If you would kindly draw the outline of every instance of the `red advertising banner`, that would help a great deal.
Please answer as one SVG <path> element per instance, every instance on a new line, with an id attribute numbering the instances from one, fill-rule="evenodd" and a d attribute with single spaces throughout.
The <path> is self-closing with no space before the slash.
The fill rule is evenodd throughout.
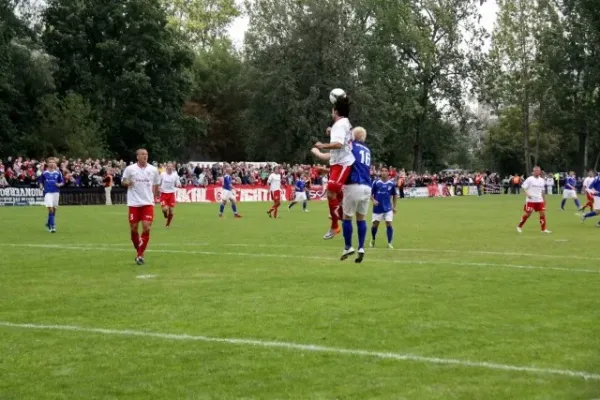
<path id="1" fill-rule="evenodd" d="M 221 201 L 222 186 L 211 185 L 206 187 L 200 187 L 188 186 L 177 189 L 176 198 L 177 203 L 200 203 L 205 202 L 212 203 Z M 267 187 L 260 185 L 240 185 L 235 187 L 234 191 L 238 202 L 258 202 L 271 201 L 271 196 Z M 310 200 L 326 200 L 326 194 L 323 186 L 317 186 L 313 185 L 309 191 Z M 281 201 L 293 201 L 295 194 L 294 186 L 287 186 L 281 189 L 282 195 Z"/>

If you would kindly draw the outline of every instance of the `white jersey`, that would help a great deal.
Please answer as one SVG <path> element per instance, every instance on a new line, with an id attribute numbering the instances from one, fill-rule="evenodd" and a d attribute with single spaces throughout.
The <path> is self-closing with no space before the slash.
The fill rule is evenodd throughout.
<path id="1" fill-rule="evenodd" d="M 161 175 L 160 193 L 176 193 L 176 188 L 181 186 L 180 178 L 176 172 L 169 174 L 164 171 Z"/>
<path id="2" fill-rule="evenodd" d="M 281 174 L 272 173 L 268 178 L 267 183 L 269 184 L 271 193 L 272 192 L 281 190 Z"/>
<path id="3" fill-rule="evenodd" d="M 352 143 L 351 124 L 347 118 L 343 118 L 334 123 L 331 129 L 330 138 L 330 143 L 339 143 L 344 146 L 340 149 L 330 150 L 330 165 L 351 166 L 354 162 L 354 157 L 352 153 Z"/>
<path id="4" fill-rule="evenodd" d="M 583 186 L 586 191 L 590 186 L 594 179 L 593 177 L 587 177 L 583 182 Z"/>
<path id="5" fill-rule="evenodd" d="M 543 194 L 545 191 L 545 182 L 544 178 L 531 176 L 526 179 L 522 185 L 522 187 L 529 195 L 526 200 L 527 202 L 532 203 L 540 203 L 544 202 Z"/>
<path id="6" fill-rule="evenodd" d="M 157 168 L 149 164 L 146 167 L 142 168 L 137 163 L 128 166 L 124 171 L 122 176 L 123 180 L 131 180 L 133 183 L 128 187 L 127 194 L 127 205 L 131 207 L 136 207 L 150 205 L 154 205 L 155 202 L 153 190 L 153 185 L 160 185 L 160 176 Z"/>

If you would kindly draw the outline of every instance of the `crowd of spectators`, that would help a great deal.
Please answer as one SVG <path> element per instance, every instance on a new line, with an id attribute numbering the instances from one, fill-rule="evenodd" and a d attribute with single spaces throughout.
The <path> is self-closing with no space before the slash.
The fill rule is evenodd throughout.
<path id="1" fill-rule="evenodd" d="M 276 163 L 235 162 L 231 163 L 201 163 L 174 163 L 183 185 L 198 186 L 206 186 L 214 184 L 220 184 L 226 165 L 231 166 L 235 185 L 265 185 L 268 177 Z M 438 183 L 457 186 L 480 185 L 503 187 L 505 193 L 518 193 L 520 184 L 525 177 L 514 175 L 501 179 L 498 174 L 487 171 L 479 173 L 472 173 L 460 170 L 446 170 L 436 174 L 420 174 L 391 167 L 389 170 L 392 180 L 402 179 L 405 187 L 423 187 Z M 122 173 L 128 163 L 123 160 L 93 159 L 77 159 L 59 158 L 58 166 L 64 177 L 66 187 L 99 187 L 104 185 L 104 177 L 111 175 L 113 184 L 119 187 Z M 46 167 L 44 161 L 22 157 L 8 157 L 0 160 L 0 187 L 12 186 L 19 187 L 37 186 L 37 179 Z M 313 185 L 322 185 L 326 177 L 318 165 L 284 164 L 280 165 L 284 184 L 292 185 L 301 174 L 310 179 Z M 548 174 L 548 182 L 554 181 L 555 191 L 564 183 L 564 174 Z M 372 178 L 378 177 L 381 165 L 372 166 Z M 167 163 L 152 162 L 162 173 Z"/>

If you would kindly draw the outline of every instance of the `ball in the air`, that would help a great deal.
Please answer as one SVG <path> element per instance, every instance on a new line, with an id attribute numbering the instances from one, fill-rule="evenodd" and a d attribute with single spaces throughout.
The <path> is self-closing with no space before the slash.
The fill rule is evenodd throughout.
<path id="1" fill-rule="evenodd" d="M 338 99 L 346 97 L 346 93 L 343 89 L 339 88 L 336 88 L 331 91 L 329 95 L 329 99 L 332 104 L 334 104 L 336 103 Z"/>

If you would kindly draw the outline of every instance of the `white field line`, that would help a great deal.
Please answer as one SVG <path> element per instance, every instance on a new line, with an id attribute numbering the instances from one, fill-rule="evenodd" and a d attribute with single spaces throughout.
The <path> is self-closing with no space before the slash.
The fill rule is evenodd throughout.
<path id="1" fill-rule="evenodd" d="M 539 254 L 531 253 L 502 252 L 498 251 L 478 251 L 439 249 L 407 248 L 400 248 L 388 249 L 384 247 L 369 249 L 369 251 L 402 252 L 429 253 L 459 254 L 480 255 L 493 255 L 502 256 L 525 257 L 560 259 L 591 260 L 596 261 L 596 258 L 583 256 L 569 255 L 556 255 L 540 253 Z M 214 243 L 200 242 L 198 243 L 159 243 L 153 244 L 153 246 L 166 247 L 177 246 L 182 247 L 205 246 L 213 245 L 233 247 L 246 247 L 285 248 L 291 247 L 286 244 L 268 244 L 260 243 L 256 244 L 248 243 Z M 325 247 L 315 246 L 302 246 L 305 248 L 323 249 Z"/>
<path id="2" fill-rule="evenodd" d="M 600 274 L 600 270 L 586 269 L 580 269 L 557 267 L 546 267 L 526 265 L 495 263 L 455 262 L 430 260 L 430 261 L 385 259 L 377 258 L 371 258 L 367 256 L 364 261 L 383 263 L 410 265 L 441 265 L 465 267 L 511 268 L 515 269 L 555 271 L 581 273 Z M 176 254 L 192 254 L 201 255 L 241 257 L 289 259 L 308 259 L 322 261 L 339 261 L 339 258 L 302 255 L 277 254 L 265 253 L 222 252 L 210 251 L 184 250 L 149 249 L 145 252 L 155 253 Z M 38 244 L 0 244 L 0 246 L 7 247 L 50 248 L 61 250 L 106 251 L 108 247 L 112 251 L 127 252 L 133 252 L 133 249 L 121 248 L 111 245 L 102 245 L 84 246 L 80 245 Z"/>
<path id="3" fill-rule="evenodd" d="M 402 361 L 410 361 L 430 364 L 449 365 L 460 367 L 468 367 L 515 372 L 523 372 L 541 375 L 556 375 L 589 380 L 600 380 L 600 374 L 590 372 L 553 368 L 542 368 L 527 366 L 521 366 L 488 362 L 481 362 L 446 358 L 422 356 L 409 354 L 331 347 L 309 344 L 299 344 L 290 342 L 268 341 L 253 339 L 229 338 L 222 338 L 183 334 L 177 334 L 130 330 L 124 330 L 84 327 L 64 325 L 48 325 L 24 323 L 16 323 L 0 321 L 0 327 L 36 330 L 66 331 L 107 335 L 139 337 L 170 340 L 208 342 L 269 348 L 281 348 L 291 350 L 345 355 Z"/>

